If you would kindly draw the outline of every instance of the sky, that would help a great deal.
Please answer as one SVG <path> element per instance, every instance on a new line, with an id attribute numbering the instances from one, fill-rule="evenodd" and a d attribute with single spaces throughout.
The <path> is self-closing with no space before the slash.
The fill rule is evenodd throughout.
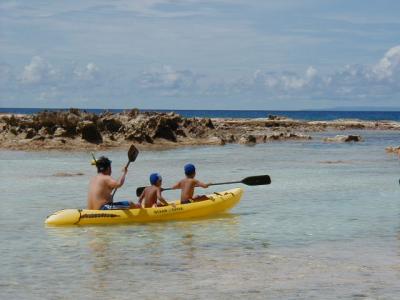
<path id="1" fill-rule="evenodd" d="M 256 109 L 275 110 L 322 109 L 340 107 L 400 107 L 400 0 L 209 0 L 88 0 L 84 1 L 0 0 L 0 107 L 99 108 L 200 109 Z"/>

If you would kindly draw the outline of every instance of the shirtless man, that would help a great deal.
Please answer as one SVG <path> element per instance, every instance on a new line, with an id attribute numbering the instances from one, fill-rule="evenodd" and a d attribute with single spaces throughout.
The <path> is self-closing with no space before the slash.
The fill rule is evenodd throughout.
<path id="1" fill-rule="evenodd" d="M 184 204 L 194 202 L 202 201 L 208 199 L 208 197 L 204 195 L 198 195 L 194 196 L 194 191 L 196 187 L 208 188 L 210 184 L 206 184 L 194 178 L 196 174 L 195 166 L 192 164 L 186 164 L 184 167 L 184 171 L 186 176 L 187 177 L 181 180 L 172 187 L 172 189 L 181 189 L 181 204 Z"/>
<path id="2" fill-rule="evenodd" d="M 161 186 L 162 184 L 162 179 L 161 175 L 157 173 L 154 173 L 150 175 L 150 180 L 151 186 L 146 187 L 139 198 L 139 203 L 142 207 L 147 208 L 155 207 L 160 206 L 166 206 L 170 205 L 161 194 L 162 190 Z M 171 203 L 172 206 L 175 207 L 175 203 Z M 157 203 L 157 201 L 158 200 L 161 202 Z"/>
<path id="3" fill-rule="evenodd" d="M 137 206 L 130 201 L 112 202 L 112 190 L 121 187 L 124 183 L 127 172 L 127 168 L 123 168 L 123 173 L 120 179 L 116 181 L 111 176 L 111 161 L 106 157 L 103 156 L 96 160 L 96 165 L 98 174 L 92 178 L 89 185 L 89 189 L 87 201 L 87 208 L 93 210 L 125 209 L 134 208 Z"/>

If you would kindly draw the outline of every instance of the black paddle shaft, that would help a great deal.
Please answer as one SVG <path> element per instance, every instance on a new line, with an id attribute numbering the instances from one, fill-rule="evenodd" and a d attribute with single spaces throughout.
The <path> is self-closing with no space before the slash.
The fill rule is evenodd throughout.
<path id="1" fill-rule="evenodd" d="M 211 183 L 210 186 L 219 185 L 231 184 L 240 183 L 251 186 L 262 185 L 266 185 L 271 183 L 271 179 L 269 175 L 260 175 L 258 176 L 253 176 L 247 177 L 240 181 L 221 182 L 219 183 Z M 142 193 L 144 191 L 145 187 L 138 187 L 136 191 L 136 195 L 139 197 Z M 172 188 L 166 188 L 161 190 L 165 191 L 168 190 L 172 190 Z"/>
<path id="2" fill-rule="evenodd" d="M 249 186 L 266 185 L 271 183 L 271 181 L 270 176 L 266 175 L 261 175 L 259 176 L 255 176 L 247 177 L 240 181 L 223 182 L 217 183 L 213 183 L 209 185 L 219 185 L 230 184 L 241 183 Z"/>

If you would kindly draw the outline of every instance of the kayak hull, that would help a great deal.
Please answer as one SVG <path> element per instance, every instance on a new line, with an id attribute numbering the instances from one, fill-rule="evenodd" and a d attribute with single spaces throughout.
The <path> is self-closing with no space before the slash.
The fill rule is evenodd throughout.
<path id="1" fill-rule="evenodd" d="M 208 197 L 211 199 L 187 204 L 180 204 L 180 201 L 175 201 L 176 207 L 169 206 L 163 207 L 119 210 L 98 210 L 76 209 L 66 209 L 56 212 L 49 216 L 44 222 L 48 225 L 61 226 L 68 225 L 112 224 L 133 223 L 142 223 L 162 221 L 168 221 L 190 219 L 204 217 L 214 215 L 229 210 L 239 202 L 244 191 L 240 188 L 236 188 L 225 191 L 208 195 Z"/>

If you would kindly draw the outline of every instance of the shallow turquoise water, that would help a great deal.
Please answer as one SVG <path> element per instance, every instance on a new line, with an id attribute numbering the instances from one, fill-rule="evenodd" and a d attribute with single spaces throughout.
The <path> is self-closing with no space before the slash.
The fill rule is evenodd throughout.
<path id="1" fill-rule="evenodd" d="M 135 225 L 48 228 L 43 225 L 44 217 L 57 210 L 69 207 L 84 207 L 88 180 L 94 173 L 89 153 L 54 152 L 35 153 L 0 151 L 1 229 L 0 233 L 2 261 L 0 272 L 0 298 L 33 299 L 137 299 L 207 299 L 277 299 L 363 299 L 398 299 L 400 295 L 400 187 L 398 183 L 400 172 L 400 160 L 383 152 L 386 146 L 400 144 L 400 134 L 393 132 L 361 132 L 366 141 L 358 144 L 323 144 L 317 136 L 312 142 L 269 143 L 251 147 L 235 145 L 220 147 L 201 147 L 172 150 L 142 152 L 137 160 L 130 168 L 126 184 L 117 194 L 118 199 L 132 199 L 137 186 L 146 185 L 149 172 L 158 171 L 163 175 L 165 187 L 173 184 L 182 174 L 182 166 L 189 161 L 197 165 L 199 178 L 210 182 L 238 180 L 250 175 L 270 174 L 273 182 L 270 186 L 246 187 L 243 199 L 230 213 L 203 220 Z M 116 176 L 125 162 L 126 152 L 115 151 L 106 153 L 112 158 Z M 54 177 L 57 172 L 77 173 L 82 172 L 84 176 L 66 177 Z M 176 192 L 164 192 L 167 198 L 172 199 L 177 196 Z M 209 191 L 218 191 L 223 187 L 213 187 Z"/>

